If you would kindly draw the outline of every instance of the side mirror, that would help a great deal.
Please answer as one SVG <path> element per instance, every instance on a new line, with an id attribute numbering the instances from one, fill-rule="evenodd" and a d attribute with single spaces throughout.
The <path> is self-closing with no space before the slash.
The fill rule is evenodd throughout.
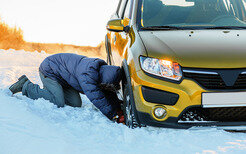
<path id="1" fill-rule="evenodd" d="M 129 26 L 127 26 L 125 27 L 123 23 L 123 20 L 121 19 L 113 19 L 109 21 L 108 20 L 107 27 L 106 25 L 107 30 L 115 32 L 124 32 L 122 31 L 128 32 L 129 30 Z"/>

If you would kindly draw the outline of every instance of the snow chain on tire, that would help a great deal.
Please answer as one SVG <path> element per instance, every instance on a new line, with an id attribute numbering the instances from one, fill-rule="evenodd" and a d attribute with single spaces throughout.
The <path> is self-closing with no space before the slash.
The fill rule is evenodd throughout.
<path id="1" fill-rule="evenodd" d="M 123 107 L 124 115 L 126 126 L 128 126 L 128 127 L 133 129 L 136 128 L 140 127 L 140 126 L 137 122 L 135 116 L 134 111 L 132 107 L 132 104 L 130 100 L 131 100 L 130 97 L 129 90 L 127 84 L 125 84 L 124 89 L 124 102 Z"/>

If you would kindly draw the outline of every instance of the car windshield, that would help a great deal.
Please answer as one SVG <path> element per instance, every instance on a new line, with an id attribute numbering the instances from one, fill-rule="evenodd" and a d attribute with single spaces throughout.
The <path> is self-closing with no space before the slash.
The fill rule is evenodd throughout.
<path id="1" fill-rule="evenodd" d="M 141 21 L 139 21 L 142 29 L 201 29 L 205 28 L 206 29 L 246 29 L 246 0 L 141 0 Z"/>

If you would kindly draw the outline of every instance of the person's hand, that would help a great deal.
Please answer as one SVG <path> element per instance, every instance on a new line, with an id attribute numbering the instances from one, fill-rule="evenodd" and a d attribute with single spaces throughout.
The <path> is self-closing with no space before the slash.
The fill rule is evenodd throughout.
<path id="1" fill-rule="evenodd" d="M 124 115 L 122 110 L 118 110 L 117 113 L 117 114 L 114 118 L 113 116 L 113 121 L 118 122 L 116 123 L 121 123 L 125 124 Z"/>
<path id="2" fill-rule="evenodd" d="M 113 117 L 112 121 L 119 123 L 121 123 L 125 124 L 124 119 L 124 115 L 118 116 L 120 115 L 115 115 L 117 116 Z"/>

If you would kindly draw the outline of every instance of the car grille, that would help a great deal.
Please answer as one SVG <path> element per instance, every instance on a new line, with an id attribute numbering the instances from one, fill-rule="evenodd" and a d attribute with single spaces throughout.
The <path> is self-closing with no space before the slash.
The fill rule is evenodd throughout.
<path id="1" fill-rule="evenodd" d="M 246 121 L 246 107 L 239 107 L 221 108 L 207 108 L 195 107 L 189 109 L 181 115 L 179 121 L 214 121 L 225 122 L 242 121 Z"/>
<path id="2" fill-rule="evenodd" d="M 223 80 L 219 74 L 207 74 L 195 73 L 183 72 L 184 77 L 190 79 L 194 80 L 202 86 L 207 89 L 218 90 L 224 89 L 228 90 L 233 89 L 246 89 L 246 74 L 239 74 L 239 75 L 234 85 L 232 86 L 226 86 L 225 82 Z"/>

